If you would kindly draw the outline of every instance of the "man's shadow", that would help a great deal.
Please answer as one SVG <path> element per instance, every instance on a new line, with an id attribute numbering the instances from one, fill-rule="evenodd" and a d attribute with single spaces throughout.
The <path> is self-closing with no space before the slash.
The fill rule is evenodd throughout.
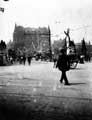
<path id="1" fill-rule="evenodd" d="M 87 68 L 70 68 L 70 70 L 85 70 Z"/>
<path id="2" fill-rule="evenodd" d="M 70 83 L 70 85 L 79 85 L 86 84 L 88 83 Z"/>

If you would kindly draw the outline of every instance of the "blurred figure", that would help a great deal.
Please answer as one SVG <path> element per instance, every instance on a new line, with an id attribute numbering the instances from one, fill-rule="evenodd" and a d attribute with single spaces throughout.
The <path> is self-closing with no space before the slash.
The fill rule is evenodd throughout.
<path id="1" fill-rule="evenodd" d="M 61 72 L 61 76 L 60 81 L 62 84 L 63 80 L 65 81 L 65 85 L 70 85 L 67 78 L 66 74 L 66 70 L 67 72 L 70 68 L 70 65 L 69 58 L 66 54 L 65 50 L 63 49 L 61 49 L 60 52 L 60 54 L 58 58 L 56 68 L 58 68 Z"/>
<path id="2" fill-rule="evenodd" d="M 28 64 L 30 65 L 31 64 L 32 56 L 31 55 L 27 57 Z"/>
<path id="3" fill-rule="evenodd" d="M 27 56 L 23 55 L 23 60 L 22 58 L 23 61 L 24 66 L 26 62 L 26 57 Z"/>
<path id="4" fill-rule="evenodd" d="M 55 68 L 57 63 L 57 59 L 54 55 L 53 60 L 54 63 L 53 68 Z"/>
<path id="5" fill-rule="evenodd" d="M 80 59 L 80 63 L 83 64 L 84 64 L 84 55 L 81 55 L 79 59 Z"/>

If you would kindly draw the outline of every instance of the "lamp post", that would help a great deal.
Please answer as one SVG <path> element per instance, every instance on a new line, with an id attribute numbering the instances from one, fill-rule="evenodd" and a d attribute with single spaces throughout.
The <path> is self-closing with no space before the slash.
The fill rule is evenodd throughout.
<path id="1" fill-rule="evenodd" d="M 49 37 L 49 47 L 50 57 L 50 61 L 52 61 L 52 54 L 51 41 L 51 34 L 50 27 L 48 25 Z"/>

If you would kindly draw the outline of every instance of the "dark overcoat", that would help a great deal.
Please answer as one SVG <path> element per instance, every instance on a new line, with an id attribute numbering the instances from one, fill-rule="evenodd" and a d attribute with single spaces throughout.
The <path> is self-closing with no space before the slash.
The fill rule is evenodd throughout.
<path id="1" fill-rule="evenodd" d="M 70 65 L 69 58 L 66 54 L 61 54 L 63 55 L 59 55 L 57 62 L 56 68 L 57 66 L 59 70 L 62 71 L 68 71 L 70 69 Z"/>

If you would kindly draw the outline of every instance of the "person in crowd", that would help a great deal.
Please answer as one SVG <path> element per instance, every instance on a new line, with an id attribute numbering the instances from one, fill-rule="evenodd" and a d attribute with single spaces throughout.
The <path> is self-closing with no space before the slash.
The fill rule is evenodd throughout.
<path id="1" fill-rule="evenodd" d="M 31 65 L 32 56 L 30 54 L 27 58 L 28 64 Z"/>
<path id="2" fill-rule="evenodd" d="M 54 55 L 53 60 L 54 63 L 53 68 L 55 68 L 57 63 L 57 59 Z"/>
<path id="3" fill-rule="evenodd" d="M 60 52 L 57 62 L 56 68 L 58 68 L 61 72 L 60 84 L 61 83 L 62 83 L 64 79 L 65 85 L 70 85 L 67 78 L 66 74 L 66 70 L 67 71 L 70 69 L 70 65 L 69 58 L 66 54 L 66 53 L 65 49 L 61 49 Z"/>
<path id="4" fill-rule="evenodd" d="M 24 66 L 26 62 L 26 57 L 27 56 L 23 55 L 23 62 Z"/>

